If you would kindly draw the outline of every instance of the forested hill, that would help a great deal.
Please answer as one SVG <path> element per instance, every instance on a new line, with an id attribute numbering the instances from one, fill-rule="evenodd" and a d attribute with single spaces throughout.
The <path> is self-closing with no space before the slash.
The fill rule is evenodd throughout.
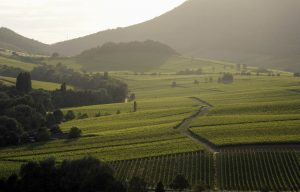
<path id="1" fill-rule="evenodd" d="M 0 48 L 8 49 L 12 50 L 17 51 L 28 53 L 37 54 L 48 54 L 47 50 L 49 46 L 50 45 L 44 44 L 42 43 L 32 39 L 30 39 L 20 35 L 13 31 L 7 28 L 1 27 L 0 30 Z"/>
<path id="2" fill-rule="evenodd" d="M 170 47 L 162 43 L 148 40 L 148 41 L 141 42 L 115 43 L 107 43 L 100 47 L 94 48 L 83 52 L 76 57 L 78 63 L 81 63 L 84 69 L 89 70 L 121 70 L 144 71 L 160 66 L 163 63 L 169 58 L 174 55 L 178 55 L 178 53 Z"/>
<path id="3" fill-rule="evenodd" d="M 2 28 L 0 35 L 0 47 L 3 47 L 34 52 L 43 51 L 47 49 L 50 54 L 56 52 L 66 56 L 74 56 L 79 54 L 83 51 L 100 46 L 108 42 L 119 42 L 144 41 L 149 39 L 167 44 L 183 55 L 231 62 L 258 66 L 266 68 L 275 68 L 298 72 L 300 71 L 300 27 L 299 23 L 300 13 L 299 9 L 300 5 L 300 0 L 221 0 L 189 0 L 180 6 L 169 12 L 149 21 L 139 24 L 123 28 L 103 31 L 83 37 L 58 43 L 51 45 L 46 45 L 24 38 L 10 31 L 9 36 L 4 36 L 9 30 Z"/>
<path id="4" fill-rule="evenodd" d="M 78 54 L 84 50 L 98 46 L 110 41 L 119 42 L 125 42 L 137 40 L 142 41 L 148 39 L 159 41 L 172 47 L 183 55 L 229 61 L 235 63 L 242 63 L 250 65 L 256 65 L 269 68 L 278 68 L 297 71 L 300 71 L 300 57 L 299 53 L 300 47 L 300 27 L 299 23 L 300 13 L 300 1 L 296 0 L 223 0 L 190 0 L 172 11 L 150 21 L 133 26 L 104 31 L 80 38 L 55 44 L 50 48 L 65 55 L 74 55 Z"/>

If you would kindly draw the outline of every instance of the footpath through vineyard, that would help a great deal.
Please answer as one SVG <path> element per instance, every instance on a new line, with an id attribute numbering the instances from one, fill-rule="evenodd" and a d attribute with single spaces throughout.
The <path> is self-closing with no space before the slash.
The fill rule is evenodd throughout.
<path id="1" fill-rule="evenodd" d="M 214 153 L 218 152 L 218 148 L 213 144 L 207 140 L 198 135 L 197 135 L 190 130 L 189 127 L 189 126 L 193 120 L 197 119 L 202 116 L 206 115 L 213 106 L 214 105 L 212 105 L 205 101 L 195 97 L 191 97 L 191 99 L 193 99 L 201 103 L 202 104 L 204 104 L 204 106 L 200 107 L 200 108 L 196 113 L 189 117 L 183 120 L 177 127 L 177 128 L 180 132 L 182 134 L 190 138 L 196 142 L 197 143 L 203 146 L 209 151 L 213 153 Z"/>
<path id="2" fill-rule="evenodd" d="M 189 126 L 193 120 L 197 119 L 208 114 L 209 112 L 214 106 L 207 102 L 199 98 L 195 97 L 190 97 L 198 102 L 202 105 L 196 113 L 189 117 L 185 119 L 176 127 L 180 133 L 190 138 L 200 145 L 204 146 L 207 150 L 213 154 L 212 163 L 213 173 L 214 173 L 212 185 L 212 189 L 216 190 L 223 189 L 231 189 L 235 190 L 238 189 L 258 189 L 264 186 L 270 186 L 274 189 L 287 189 L 298 190 L 300 185 L 300 181 L 293 182 L 288 185 L 282 184 L 283 186 L 276 186 L 271 183 L 260 183 L 259 186 L 252 184 L 249 187 L 248 180 L 250 180 L 247 175 L 243 175 L 247 181 L 242 179 L 244 178 L 238 179 L 237 178 L 234 180 L 243 180 L 244 183 L 243 183 L 238 187 L 227 186 L 227 182 L 233 182 L 226 180 L 227 176 L 224 176 L 224 170 L 220 166 L 220 159 L 216 156 L 222 157 L 225 155 L 233 153 L 235 154 L 235 151 L 244 150 L 250 150 L 252 153 L 257 154 L 267 153 L 269 156 L 269 153 L 275 153 L 276 150 L 279 155 L 284 151 L 288 151 L 285 153 L 290 153 L 290 151 L 300 151 L 300 147 L 299 143 L 291 144 L 278 143 L 264 144 L 246 144 L 226 146 L 217 146 L 202 136 L 198 135 L 191 131 Z M 286 166 L 278 172 L 286 171 L 290 171 L 290 163 L 283 162 L 279 163 L 276 162 L 275 164 L 279 167 Z M 229 171 L 236 176 L 241 174 L 240 172 L 234 169 Z M 297 170 L 299 166 L 297 158 L 294 158 L 295 167 Z M 280 180 L 285 181 L 285 177 L 289 182 L 290 174 L 288 174 Z M 297 179 L 300 178 L 299 173 L 295 178 Z M 268 176 L 273 174 L 271 173 L 265 173 Z M 242 165 L 244 169 L 246 165 Z M 248 172 L 252 172 L 249 170 L 252 168 L 249 168 Z M 266 159 L 263 159 L 264 164 Z M 269 181 L 269 179 L 264 178 L 264 179 Z M 236 166 L 234 163 L 232 167 Z M 272 164 L 267 166 L 274 166 Z M 275 175 L 278 177 L 277 173 L 273 175 Z M 270 169 L 271 170 L 278 170 L 276 169 Z M 228 165 L 224 166 L 227 167 Z M 248 186 L 245 188 L 243 187 Z"/>
<path id="3" fill-rule="evenodd" d="M 181 134 L 185 135 L 193 140 L 197 143 L 205 147 L 209 152 L 213 153 L 217 153 L 221 151 L 222 150 L 254 150 L 258 151 L 265 150 L 272 151 L 291 150 L 300 151 L 300 144 L 298 143 L 269 143 L 247 144 L 242 144 L 230 145 L 218 146 L 214 144 L 205 138 L 200 135 L 196 134 L 189 129 L 189 126 L 193 120 L 197 119 L 200 117 L 207 115 L 209 112 L 214 106 L 207 102 L 199 98 L 195 97 L 191 97 L 191 99 L 193 99 L 204 105 L 200 107 L 200 108 L 196 113 L 189 117 L 183 120 L 177 127 Z"/>

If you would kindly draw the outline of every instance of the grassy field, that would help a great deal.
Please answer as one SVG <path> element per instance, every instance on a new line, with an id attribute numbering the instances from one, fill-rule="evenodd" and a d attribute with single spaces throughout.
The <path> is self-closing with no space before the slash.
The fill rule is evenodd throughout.
<path id="1" fill-rule="evenodd" d="M 35 64 L 27 63 L 4 57 L 0 56 L 0 65 L 5 65 L 11 67 L 18 68 L 22 69 L 26 71 L 30 71 L 35 67 L 37 66 Z"/>
<path id="2" fill-rule="evenodd" d="M 60 87 L 61 85 L 57 83 L 48 82 L 32 80 L 32 85 L 33 89 L 37 89 L 52 90 L 60 89 Z M 10 86 L 14 86 L 16 81 L 16 78 L 0 76 L 0 82 L 4 83 L 5 84 Z M 68 86 L 68 89 L 73 89 L 72 86 Z"/>
<path id="3" fill-rule="evenodd" d="M 225 63 L 205 60 L 193 60 L 185 58 L 169 60 L 170 61 L 153 72 L 162 72 L 162 75 L 138 74 L 123 72 L 113 72 L 109 74 L 124 81 L 129 85 L 130 92 L 135 93 L 138 107 L 137 112 L 132 112 L 133 103 L 123 103 L 103 105 L 85 106 L 76 108 L 64 109 L 62 111 L 73 110 L 76 114 L 87 113 L 89 117 L 85 119 L 76 119 L 59 125 L 65 133 L 72 127 L 76 126 L 83 130 L 83 137 L 76 140 L 55 140 L 48 142 L 0 149 L 0 161 L 16 161 L 40 160 L 51 156 L 59 160 L 80 158 L 89 155 L 94 156 L 105 161 L 118 161 L 145 158 L 151 158 L 205 150 L 204 146 L 197 144 L 174 128 L 186 118 L 192 115 L 204 104 L 190 98 L 197 97 L 210 103 L 214 106 L 206 116 L 200 117 L 190 124 L 190 129 L 197 134 L 218 145 L 224 145 L 245 143 L 288 142 L 300 142 L 300 116 L 300 79 L 293 76 L 289 73 L 281 73 L 281 76 L 255 75 L 247 76 L 235 75 L 233 84 L 226 84 L 216 83 L 221 71 L 235 71 L 234 65 Z M 205 75 L 175 75 L 174 72 L 187 69 L 204 68 Z M 171 87 L 173 80 L 177 83 L 177 87 Z M 199 81 L 199 85 L 194 84 L 195 79 Z M 101 117 L 95 117 L 100 111 Z M 206 80 L 211 77 L 212 83 Z M 44 88 L 50 85 L 39 85 Z M 13 163 L 6 167 L 13 167 Z M 116 114 L 118 110 L 121 114 Z"/>

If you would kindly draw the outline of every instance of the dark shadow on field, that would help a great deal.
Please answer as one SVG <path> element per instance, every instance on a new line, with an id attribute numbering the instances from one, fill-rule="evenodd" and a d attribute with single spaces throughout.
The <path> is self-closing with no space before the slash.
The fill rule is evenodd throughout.
<path id="1" fill-rule="evenodd" d="M 48 143 L 50 141 L 46 141 L 42 142 L 38 142 L 29 144 L 25 147 L 29 150 L 34 149 L 34 148 L 42 146 Z"/>
<path id="2" fill-rule="evenodd" d="M 186 86 L 180 85 L 176 85 L 176 86 L 172 88 L 188 88 Z"/>
<path id="3" fill-rule="evenodd" d="M 67 139 L 68 138 L 64 139 L 64 143 L 69 143 L 79 140 L 81 138 L 89 138 L 99 136 L 95 134 L 88 134 L 90 135 L 85 135 L 77 138 Z"/>

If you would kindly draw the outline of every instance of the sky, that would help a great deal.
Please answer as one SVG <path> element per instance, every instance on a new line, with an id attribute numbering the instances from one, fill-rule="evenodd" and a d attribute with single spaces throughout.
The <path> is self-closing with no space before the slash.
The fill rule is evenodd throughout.
<path id="1" fill-rule="evenodd" d="M 187 0 L 0 0 L 0 27 L 6 27 L 22 35 L 48 44 L 83 36 L 100 31 L 119 27 L 123 27 L 149 20 L 175 8 Z"/>

